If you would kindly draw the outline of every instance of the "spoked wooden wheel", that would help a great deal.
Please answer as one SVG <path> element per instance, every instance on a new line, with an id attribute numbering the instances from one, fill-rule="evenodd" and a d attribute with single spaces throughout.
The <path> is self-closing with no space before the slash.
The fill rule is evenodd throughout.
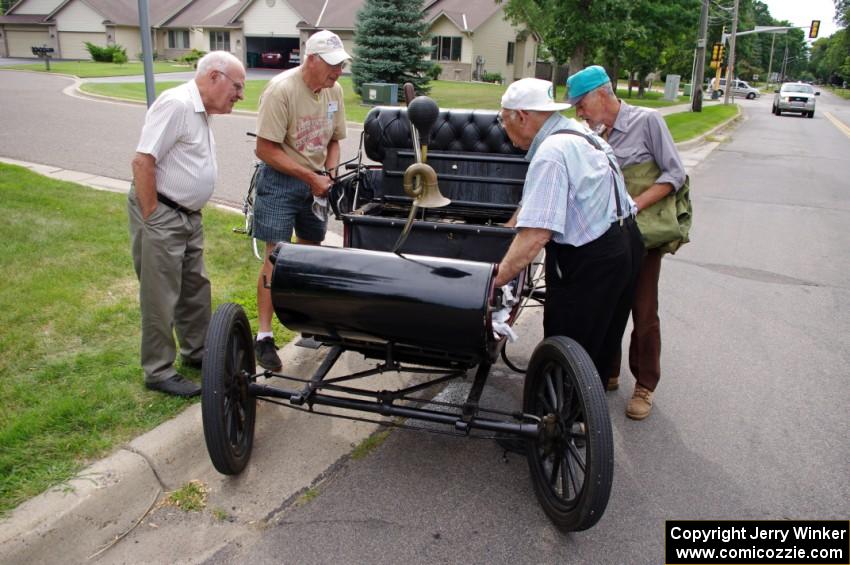
<path id="1" fill-rule="evenodd" d="M 584 530 L 594 525 L 601 517 L 608 503 L 613 477 L 613 439 L 608 409 L 600 379 L 591 359 L 581 346 L 571 339 L 561 335 L 542 340 L 533 353 L 526 376 L 524 390 L 524 412 L 535 415 L 542 420 L 540 436 L 528 447 L 528 461 L 535 493 L 544 511 L 557 527 L 564 531 Z"/>
<path id="2" fill-rule="evenodd" d="M 202 417 L 205 440 L 209 454 L 215 468 L 221 473 L 230 475 L 241 473 L 250 458 L 253 441 L 256 407 L 256 399 L 248 393 L 248 377 L 256 372 L 251 331 L 246 315 L 239 305 L 227 303 L 218 308 L 211 320 L 205 345 L 202 378 Z"/>

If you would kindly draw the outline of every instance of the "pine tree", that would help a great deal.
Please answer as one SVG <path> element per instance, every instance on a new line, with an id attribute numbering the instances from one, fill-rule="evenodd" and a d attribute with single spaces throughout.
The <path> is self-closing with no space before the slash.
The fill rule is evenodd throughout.
<path id="1" fill-rule="evenodd" d="M 429 71 L 434 64 L 425 58 L 430 50 L 424 43 L 427 39 L 427 23 L 423 20 L 422 0 L 365 0 L 363 7 L 358 11 L 355 27 L 355 38 L 354 57 L 351 68 L 355 91 L 362 96 L 361 86 L 365 83 L 382 82 L 399 84 L 399 90 L 405 82 L 413 83 L 418 94 L 428 93 Z"/>

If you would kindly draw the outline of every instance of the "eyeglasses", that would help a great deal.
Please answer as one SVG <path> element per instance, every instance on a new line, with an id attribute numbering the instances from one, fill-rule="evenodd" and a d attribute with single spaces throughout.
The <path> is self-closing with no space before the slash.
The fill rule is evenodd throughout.
<path id="1" fill-rule="evenodd" d="M 501 109 L 497 114 L 496 118 L 499 125 L 504 128 L 505 116 L 504 118 L 503 112 Z M 512 113 L 515 111 L 513 110 L 508 110 L 506 111 Z"/>
<path id="2" fill-rule="evenodd" d="M 342 71 L 346 68 L 347 62 L 348 61 L 344 61 L 340 63 L 335 65 L 328 64 L 330 63 L 325 62 L 325 64 L 333 70 L 336 71 Z"/>
<path id="3" fill-rule="evenodd" d="M 226 77 L 233 85 L 238 93 L 243 92 L 245 87 L 244 83 L 240 83 L 233 79 L 226 73 L 222 71 L 217 71 L 222 75 Z"/>

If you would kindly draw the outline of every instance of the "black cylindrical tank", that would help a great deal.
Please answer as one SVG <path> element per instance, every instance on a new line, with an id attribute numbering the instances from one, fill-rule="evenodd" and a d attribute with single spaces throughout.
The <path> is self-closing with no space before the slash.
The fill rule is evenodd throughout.
<path id="1" fill-rule="evenodd" d="M 340 341 L 352 340 L 378 344 L 394 343 L 401 346 L 436 351 L 464 361 L 484 359 L 491 330 L 487 309 L 492 290 L 495 264 L 410 255 L 402 256 L 390 253 L 347 248 L 337 248 L 281 243 L 275 251 L 271 290 L 275 313 L 282 324 L 293 331 L 327 337 Z"/>

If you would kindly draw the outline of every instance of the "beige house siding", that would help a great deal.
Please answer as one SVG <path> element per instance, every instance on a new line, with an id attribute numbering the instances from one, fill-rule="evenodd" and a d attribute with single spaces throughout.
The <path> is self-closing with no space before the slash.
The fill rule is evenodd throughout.
<path id="1" fill-rule="evenodd" d="M 79 0 L 71 2 L 67 5 L 53 18 L 56 23 L 59 32 L 96 32 L 105 33 L 105 26 L 103 23 L 104 18 Z"/>
<path id="2" fill-rule="evenodd" d="M 212 50 L 210 35 L 212 32 L 221 31 L 229 32 L 230 36 L 230 52 L 245 64 L 246 62 L 246 54 L 244 48 L 244 36 L 241 30 L 236 29 L 204 28 L 204 32 L 206 45 L 201 49 L 208 52 Z"/>
<path id="3" fill-rule="evenodd" d="M 461 57 L 460 61 L 450 61 L 434 60 L 443 68 L 439 77 L 442 80 L 448 80 L 467 81 L 471 80 L 473 67 L 472 63 L 473 51 L 472 41 L 467 33 L 463 33 L 459 29 L 451 20 L 444 16 L 440 16 L 432 25 L 428 31 L 430 36 L 462 37 L 461 53 Z M 430 38 L 426 44 L 429 50 L 432 48 Z"/>
<path id="4" fill-rule="evenodd" d="M 138 59 L 142 50 L 140 29 L 136 27 L 117 26 L 115 27 L 110 26 L 107 32 L 107 40 L 111 32 L 113 42 L 125 48 L 128 58 L 133 60 Z"/>
<path id="5" fill-rule="evenodd" d="M 16 7 L 13 14 L 49 14 L 60 5 L 63 0 L 29 0 Z M 31 51 L 29 56 L 32 56 Z"/>
<path id="6" fill-rule="evenodd" d="M 7 57 L 7 50 L 6 35 L 5 31 L 1 25 L 0 28 L 0 57 Z"/>
<path id="7" fill-rule="evenodd" d="M 480 55 L 485 59 L 484 70 L 490 73 L 499 73 L 506 82 L 510 82 L 515 78 L 522 78 L 535 75 L 533 65 L 529 65 L 525 57 L 525 48 L 520 59 L 518 49 L 521 43 L 517 41 L 518 30 L 505 20 L 501 9 L 476 29 L 473 42 L 476 57 Z M 515 42 L 514 59 L 514 64 L 507 64 L 508 42 Z"/>
<path id="8" fill-rule="evenodd" d="M 68 59 L 91 60 L 91 56 L 85 47 L 85 42 L 89 42 L 102 47 L 107 45 L 106 37 L 106 33 L 82 32 L 69 32 L 59 32 L 59 38 L 60 54 L 61 58 Z"/>
<path id="9" fill-rule="evenodd" d="M 34 58 L 31 48 L 34 46 L 51 45 L 52 41 L 46 28 L 42 31 L 24 30 L 6 27 L 4 33 L 9 57 L 19 57 Z"/>
<path id="10" fill-rule="evenodd" d="M 246 36 L 260 36 L 271 37 L 275 36 L 288 37 L 299 37 L 299 31 L 297 25 L 301 19 L 285 0 L 277 0 L 271 8 L 264 0 L 255 2 L 240 16 L 243 23 L 243 31 Z"/>

